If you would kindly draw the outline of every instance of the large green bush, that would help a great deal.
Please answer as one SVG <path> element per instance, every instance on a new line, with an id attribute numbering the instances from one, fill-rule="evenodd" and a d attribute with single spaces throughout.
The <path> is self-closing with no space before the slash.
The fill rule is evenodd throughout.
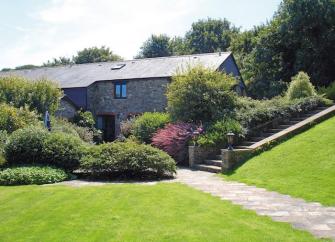
<path id="1" fill-rule="evenodd" d="M 65 119 L 61 118 L 52 117 L 51 121 L 52 131 L 53 132 L 61 132 L 75 136 L 79 137 L 84 141 L 88 143 L 93 143 L 94 141 L 94 135 L 93 131 L 86 127 L 82 127 L 70 122 Z"/>
<path id="2" fill-rule="evenodd" d="M 69 170 L 74 170 L 79 166 L 79 162 L 83 154 L 85 146 L 83 145 L 83 141 L 78 137 L 68 134 L 57 132 L 59 133 L 53 133 L 49 134 L 47 138 L 44 140 L 43 144 L 42 159 L 43 157 L 42 163 L 49 164 L 54 166 L 63 168 Z"/>
<path id="3" fill-rule="evenodd" d="M 83 139 L 87 142 L 88 134 L 92 135 L 92 140 L 96 143 L 100 143 L 103 141 L 102 132 L 96 128 L 95 127 L 95 121 L 94 117 L 92 113 L 88 111 L 79 110 L 76 114 L 71 121 L 73 123 L 78 127 L 82 127 L 82 129 L 80 129 L 76 128 L 77 132 L 81 137 Z M 87 130 L 84 132 L 82 131 Z M 85 136 L 81 136 L 84 135 L 85 133 Z"/>
<path id="4" fill-rule="evenodd" d="M 288 98 L 292 100 L 306 97 L 315 96 L 316 92 L 314 87 L 311 82 L 309 77 L 308 74 L 307 74 L 303 72 L 299 72 L 298 74 L 293 77 L 291 82 L 287 91 L 287 94 Z"/>
<path id="5" fill-rule="evenodd" d="M 23 107 L 28 106 L 31 110 L 35 110 L 40 113 L 44 113 L 47 109 L 51 113 L 57 110 L 60 100 L 62 96 L 62 92 L 59 86 L 55 83 L 45 79 L 41 79 L 32 81 L 21 77 L 15 76 L 10 76 L 6 77 L 0 77 L 0 102 L 10 103 L 16 107 Z"/>
<path id="6" fill-rule="evenodd" d="M 170 122 L 170 118 L 169 114 L 165 113 L 153 112 L 147 112 L 142 115 L 136 118 L 133 125 L 133 135 L 140 141 L 146 143 L 151 143 L 151 139 L 153 135 L 158 129 L 163 128 L 166 124 Z"/>
<path id="7" fill-rule="evenodd" d="M 92 113 L 88 111 L 86 111 L 80 110 L 76 112 L 75 116 L 74 116 L 72 121 L 77 125 L 82 127 L 93 128 L 94 128 L 95 122 L 95 121 L 94 117 Z"/>
<path id="8" fill-rule="evenodd" d="M 60 182 L 66 180 L 70 178 L 68 174 L 63 170 L 46 166 L 47 167 L 35 166 L 23 166 L 20 167 L 7 168 L 3 170 L 0 170 L 0 185 L 15 185 L 46 184 Z"/>
<path id="9" fill-rule="evenodd" d="M 218 121 L 211 125 L 206 129 L 205 133 L 199 136 L 198 135 L 197 141 L 196 139 L 198 145 L 205 147 L 226 147 L 227 145 L 227 133 L 232 132 L 236 135 L 239 136 L 243 136 L 243 129 L 239 122 L 233 119 L 227 118 L 226 119 Z"/>
<path id="10" fill-rule="evenodd" d="M 332 83 L 327 87 L 322 87 L 320 88 L 319 93 L 325 95 L 325 97 L 334 101 L 335 101 L 335 81 Z"/>
<path id="11" fill-rule="evenodd" d="M 236 119 L 240 122 L 242 126 L 248 130 L 253 128 L 259 125 L 272 120 L 276 118 L 288 118 L 302 112 L 306 112 L 314 109 L 319 106 L 324 106 L 329 104 L 329 100 L 324 99 L 320 96 L 312 96 L 310 97 L 295 99 L 291 100 L 286 97 L 277 97 L 270 100 L 256 100 L 249 98 L 244 97 L 239 98 L 239 102 L 238 107 L 236 114 Z"/>
<path id="12" fill-rule="evenodd" d="M 48 135 L 48 131 L 46 129 L 39 127 L 35 127 L 31 126 L 26 128 L 17 130 L 12 133 L 5 147 L 5 157 L 9 165 L 13 165 L 27 163 L 43 163 L 43 150 L 44 142 Z"/>
<path id="13" fill-rule="evenodd" d="M 1 104 L 0 105 L 0 130 L 5 130 L 9 133 L 10 133 L 16 130 L 32 124 L 36 124 L 38 122 L 38 118 L 36 114 L 35 113 L 30 111 L 26 108 L 16 108 L 10 105 L 3 103 Z"/>
<path id="14" fill-rule="evenodd" d="M 200 66 L 192 68 L 188 67 L 185 71 L 180 72 L 173 76 L 172 81 L 167 90 L 168 110 L 174 120 L 177 120 L 189 122 L 198 122 L 196 121 L 209 122 L 222 118 L 232 113 L 235 106 L 236 96 L 232 89 L 236 82 L 235 78 L 220 72 Z"/>
<path id="15" fill-rule="evenodd" d="M 81 169 L 89 173 L 94 176 L 97 176 L 102 174 L 107 175 L 111 175 L 117 173 L 121 173 L 125 175 L 137 176 L 141 175 L 170 176 L 176 172 L 176 168 L 175 161 L 166 153 L 149 145 L 139 144 L 128 141 L 126 142 L 121 142 L 107 143 L 91 147 L 90 151 L 81 159 Z"/>

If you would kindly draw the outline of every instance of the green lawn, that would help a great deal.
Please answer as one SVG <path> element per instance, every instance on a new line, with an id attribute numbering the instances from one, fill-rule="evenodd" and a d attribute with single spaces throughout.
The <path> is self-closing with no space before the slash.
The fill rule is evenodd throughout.
<path id="1" fill-rule="evenodd" d="M 145 242 L 152 241 L 202 241 L 229 241 L 254 242 L 269 241 L 318 241 L 308 233 L 293 229 L 289 224 L 276 222 L 267 217 L 257 216 L 254 212 L 248 211 L 224 201 L 180 184 L 159 184 L 157 185 L 109 185 L 98 187 L 87 187 L 77 188 L 62 186 L 34 186 L 12 187 L 0 187 L 0 241 L 26 242 L 31 241 L 81 241 L 141 241 Z"/>
<path id="2" fill-rule="evenodd" d="M 264 152 L 248 161 L 242 166 L 236 170 L 233 174 L 224 176 L 226 179 L 235 180 L 265 188 L 294 196 L 303 198 L 309 201 L 316 201 L 326 205 L 335 205 L 335 116 L 294 137 L 268 151 Z"/>

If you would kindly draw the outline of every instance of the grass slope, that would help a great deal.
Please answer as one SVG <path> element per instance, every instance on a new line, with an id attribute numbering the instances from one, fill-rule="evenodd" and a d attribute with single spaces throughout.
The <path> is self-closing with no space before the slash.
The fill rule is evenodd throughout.
<path id="1" fill-rule="evenodd" d="M 225 175 L 225 179 L 235 180 L 265 188 L 294 196 L 303 198 L 308 201 L 316 201 L 326 205 L 335 205 L 335 116 L 294 137 L 280 144 L 272 149 L 252 158 L 230 175 Z"/>
<path id="2" fill-rule="evenodd" d="M 257 216 L 254 212 L 248 211 L 224 201 L 180 184 L 159 184 L 154 186 L 136 185 L 109 185 L 98 187 L 88 187 L 76 188 L 61 186 L 0 187 L 0 241 L 63 241 L 141 241 L 145 242 L 154 241 L 235 241 L 253 241 L 257 242 L 268 241 L 318 241 L 307 232 L 295 230 L 288 224 L 284 223 L 274 222 L 270 218 Z"/>

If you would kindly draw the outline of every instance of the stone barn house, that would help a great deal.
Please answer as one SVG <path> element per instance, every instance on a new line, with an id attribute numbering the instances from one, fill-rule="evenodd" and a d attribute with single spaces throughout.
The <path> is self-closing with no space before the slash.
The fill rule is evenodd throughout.
<path id="1" fill-rule="evenodd" d="M 108 62 L 49 67 L 5 72 L 1 72 L 1 75 L 19 75 L 33 80 L 43 77 L 59 82 L 59 83 L 65 94 L 61 101 L 60 109 L 57 111 L 57 115 L 69 118 L 73 117 L 76 111 L 80 109 L 91 111 L 96 119 L 96 127 L 103 130 L 105 140 L 109 141 L 114 139 L 120 133 L 120 121 L 124 120 L 133 115 L 151 111 L 164 111 L 167 105 L 167 100 L 165 95 L 167 86 L 171 80 L 172 75 L 179 69 L 199 64 L 221 71 L 231 74 L 236 77 L 237 83 L 235 88 L 238 93 L 244 93 L 245 87 L 238 68 L 232 54 L 228 52 L 178 56 L 140 59 L 112 62 Z"/>

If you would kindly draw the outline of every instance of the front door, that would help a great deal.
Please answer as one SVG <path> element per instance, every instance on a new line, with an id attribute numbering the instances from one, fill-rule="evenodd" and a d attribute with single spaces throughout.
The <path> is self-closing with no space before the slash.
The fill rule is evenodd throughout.
<path id="1" fill-rule="evenodd" d="M 104 141 L 113 141 L 115 138 L 115 116 L 113 115 L 101 115 L 99 116 L 98 117 L 98 126 L 101 126 L 97 128 L 100 128 L 101 130 L 102 128 Z"/>

